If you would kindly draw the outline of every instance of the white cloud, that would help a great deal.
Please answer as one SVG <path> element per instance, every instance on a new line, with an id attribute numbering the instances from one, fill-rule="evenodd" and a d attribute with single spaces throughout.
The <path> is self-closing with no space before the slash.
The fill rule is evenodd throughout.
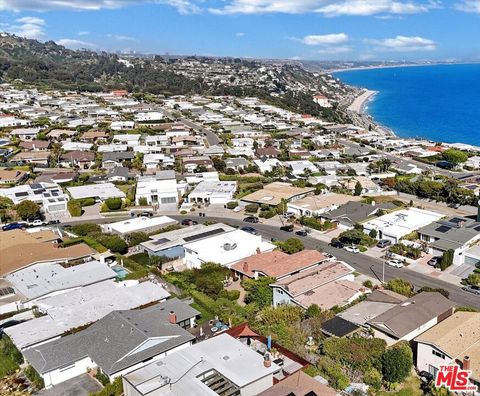
<path id="1" fill-rule="evenodd" d="M 80 36 L 85 36 L 90 35 L 90 32 L 88 31 L 79 31 L 77 34 Z"/>
<path id="2" fill-rule="evenodd" d="M 369 39 L 365 40 L 365 43 L 375 45 L 374 50 L 379 51 L 408 52 L 421 51 L 434 51 L 436 48 L 436 43 L 432 40 L 417 36 L 403 36 L 399 35 L 395 37 L 379 40 L 373 39 Z"/>
<path id="3" fill-rule="evenodd" d="M 112 38 L 119 41 L 136 41 L 136 38 L 129 36 L 121 35 L 107 34 L 107 37 Z"/>
<path id="4" fill-rule="evenodd" d="M 440 4 L 435 0 L 409 0 L 405 1 L 387 0 L 228 0 L 226 5 L 222 8 L 210 8 L 209 11 L 215 14 L 247 14 L 278 13 L 297 14 L 310 12 L 323 14 L 329 16 L 349 15 L 364 16 L 383 14 L 410 14 L 426 12 L 433 8 L 437 8 Z"/>
<path id="5" fill-rule="evenodd" d="M 0 0 L 0 11 L 20 11 L 27 10 L 42 11 L 63 9 L 78 10 L 90 10 L 113 9 L 121 8 L 130 5 L 151 3 L 171 6 L 177 9 L 179 13 L 185 14 L 199 12 L 199 7 L 193 1 L 187 0 L 99 0 L 15 0 Z"/>
<path id="6" fill-rule="evenodd" d="M 344 33 L 335 33 L 337 34 L 314 35 L 308 35 L 299 40 L 305 44 L 313 46 L 320 45 L 328 45 L 344 43 L 348 41 L 348 35 Z"/>
<path id="7" fill-rule="evenodd" d="M 322 54 L 328 54 L 332 55 L 348 53 L 352 50 L 351 47 L 347 46 L 339 46 L 331 47 L 333 46 L 329 46 L 318 50 L 317 53 Z"/>
<path id="8" fill-rule="evenodd" d="M 73 39 L 65 38 L 57 40 L 56 39 L 56 43 L 65 47 L 73 49 L 92 48 L 98 47 L 94 44 L 89 42 Z"/>
<path id="9" fill-rule="evenodd" d="M 243 32 L 239 32 L 235 33 L 236 38 L 237 37 L 241 37 L 245 36 L 245 33 Z"/>
<path id="10" fill-rule="evenodd" d="M 458 10 L 471 13 L 476 13 L 480 14 L 480 0 L 463 0 L 456 4 L 455 3 L 455 8 Z"/>
<path id="11" fill-rule="evenodd" d="M 17 35 L 23 37 L 34 39 L 42 38 L 45 34 L 45 20 L 37 17 L 26 16 L 21 18 L 16 19 L 14 24 L 1 24 L 0 27 L 3 30 Z"/>

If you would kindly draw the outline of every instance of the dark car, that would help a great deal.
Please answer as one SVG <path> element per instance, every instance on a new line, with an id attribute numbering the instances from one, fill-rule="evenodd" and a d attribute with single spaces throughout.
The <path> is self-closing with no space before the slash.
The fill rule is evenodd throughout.
<path id="1" fill-rule="evenodd" d="M 280 227 L 280 230 L 288 232 L 293 232 L 294 228 L 294 225 L 290 224 L 288 225 L 284 225 Z"/>
<path id="2" fill-rule="evenodd" d="M 181 221 L 181 225 L 186 226 L 197 225 L 198 223 L 197 221 L 190 219 L 184 219 Z"/>
<path id="3" fill-rule="evenodd" d="M 330 243 L 330 246 L 337 248 L 343 248 L 345 246 L 344 243 L 339 240 L 340 239 L 333 238 Z"/>
<path id="4" fill-rule="evenodd" d="M 246 227 L 242 227 L 241 230 L 245 232 L 249 233 L 253 235 L 258 235 L 258 231 L 254 228 L 249 226 L 244 226 Z"/>
<path id="5" fill-rule="evenodd" d="M 383 239 L 379 241 L 376 246 L 380 248 L 385 248 L 391 245 L 391 241 L 386 239 Z"/>
<path id="6" fill-rule="evenodd" d="M 480 286 L 471 285 L 467 285 L 462 288 L 462 290 L 478 295 L 480 295 Z"/>
<path id="7" fill-rule="evenodd" d="M 430 266 L 436 267 L 436 266 L 440 264 L 441 257 L 440 256 L 436 256 L 434 257 L 433 257 L 426 263 Z"/>
<path id="8" fill-rule="evenodd" d="M 420 379 L 424 382 L 428 383 L 432 381 L 434 377 L 430 372 L 426 371 L 420 371 L 418 375 L 419 375 Z"/>
<path id="9" fill-rule="evenodd" d="M 8 231 L 18 229 L 23 229 L 27 227 L 27 223 L 23 222 L 15 222 L 7 224 L 1 227 L 3 231 Z"/>
<path id="10" fill-rule="evenodd" d="M 48 223 L 49 225 L 58 224 L 60 223 L 60 220 L 56 219 L 57 220 L 50 220 Z"/>
<path id="11" fill-rule="evenodd" d="M 243 219 L 244 222 L 254 223 L 258 223 L 259 221 L 258 217 L 254 216 L 248 216 Z"/>
<path id="12" fill-rule="evenodd" d="M 295 234 L 299 236 L 306 237 L 308 234 L 306 230 L 305 229 L 301 229 L 295 232 Z"/>

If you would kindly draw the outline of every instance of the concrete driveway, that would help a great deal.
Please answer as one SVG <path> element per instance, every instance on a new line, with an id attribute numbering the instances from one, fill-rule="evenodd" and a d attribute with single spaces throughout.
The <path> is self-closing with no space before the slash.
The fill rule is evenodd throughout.
<path id="1" fill-rule="evenodd" d="M 36 394 L 39 396 L 88 396 L 90 393 L 97 392 L 103 388 L 96 380 L 92 378 L 87 374 L 83 374 L 81 375 L 61 383 L 47 390 L 43 390 Z"/>

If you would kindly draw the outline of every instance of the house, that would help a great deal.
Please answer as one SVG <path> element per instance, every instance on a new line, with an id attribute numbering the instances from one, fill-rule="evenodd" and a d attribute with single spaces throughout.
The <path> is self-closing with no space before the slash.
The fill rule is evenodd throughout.
<path id="1" fill-rule="evenodd" d="M 297 176 L 302 176 L 308 173 L 317 173 L 320 171 L 319 170 L 314 164 L 309 161 L 303 160 L 299 160 L 301 161 L 288 161 L 284 162 L 284 165 L 290 168 L 291 170 L 292 175 Z"/>
<path id="2" fill-rule="evenodd" d="M 353 176 L 355 177 L 350 177 L 343 179 L 339 181 L 342 187 L 354 193 L 357 183 L 361 184 L 362 189 L 360 195 L 369 194 L 379 194 L 383 191 L 382 188 L 369 178 L 364 176 Z"/>
<path id="3" fill-rule="evenodd" d="M 93 255 L 95 251 L 83 243 L 62 248 L 58 248 L 59 237 L 55 232 L 48 231 L 29 232 L 17 229 L 6 232 L 0 232 L 0 258 L 1 256 L 0 276 L 4 276 L 8 274 L 38 263 L 65 263 L 89 257 Z"/>
<path id="4" fill-rule="evenodd" d="M 368 321 L 367 324 L 371 326 L 375 333 L 375 337 L 385 339 L 389 345 L 401 340 L 410 341 L 452 315 L 454 311 L 455 304 L 438 292 L 421 292 Z"/>
<path id="5" fill-rule="evenodd" d="M 237 187 L 237 181 L 203 181 L 196 185 L 185 200 L 185 202 L 207 203 L 214 204 L 221 204 L 223 205 L 233 200 Z"/>
<path id="6" fill-rule="evenodd" d="M 155 171 L 163 166 L 174 166 L 175 162 L 174 158 L 170 156 L 166 155 L 162 153 L 157 153 L 153 154 L 145 154 L 143 158 L 143 163 L 147 171 L 148 172 Z"/>
<path id="7" fill-rule="evenodd" d="M 134 128 L 136 126 L 135 125 L 134 121 L 113 121 L 112 123 L 111 121 L 110 127 L 111 129 L 116 131 L 125 130 L 130 130 Z"/>
<path id="8" fill-rule="evenodd" d="M 321 219 L 328 220 L 337 223 L 338 227 L 345 229 L 352 229 L 356 223 L 362 223 L 372 216 L 373 216 L 381 211 L 391 210 L 397 207 L 392 203 L 370 204 L 354 201 L 350 201 L 337 209 L 320 215 Z"/>
<path id="9" fill-rule="evenodd" d="M 64 171 L 52 172 L 48 170 L 44 172 L 35 179 L 35 183 L 41 183 L 58 184 L 67 183 L 72 181 L 76 181 L 78 177 L 78 173 L 71 171 Z"/>
<path id="10" fill-rule="evenodd" d="M 438 220 L 418 229 L 419 239 L 428 243 L 429 252 L 437 256 L 441 255 L 446 251 L 450 249 L 454 251 L 453 264 L 457 265 L 461 265 L 467 262 L 473 266 L 477 263 L 470 262 L 465 258 L 465 253 L 480 240 L 480 222 L 469 218 L 457 216 L 444 220 Z"/>
<path id="11" fill-rule="evenodd" d="M 244 158 L 230 158 L 225 161 L 226 169 L 232 169 L 238 172 L 239 171 L 245 169 L 248 165 L 248 161 Z"/>
<path id="12" fill-rule="evenodd" d="M 339 208 L 340 206 L 352 201 L 361 201 L 361 197 L 332 193 L 327 193 L 325 194 L 308 196 L 289 203 L 287 205 L 287 211 L 294 214 L 299 217 L 304 216 L 318 216 L 322 214 Z"/>
<path id="13" fill-rule="evenodd" d="M 258 168 L 260 172 L 260 173 L 271 172 L 275 168 L 281 168 L 282 164 L 278 159 L 274 158 L 263 158 L 261 159 L 255 160 L 253 161 L 254 163 Z"/>
<path id="14" fill-rule="evenodd" d="M 467 161 L 466 161 L 464 165 L 470 167 L 474 169 L 480 169 L 480 156 L 471 156 L 473 157 L 469 157 Z"/>
<path id="15" fill-rule="evenodd" d="M 23 351 L 25 360 L 32 365 L 44 380 L 47 389 L 86 372 L 90 369 L 97 368 L 112 381 L 116 378 L 190 346 L 195 338 L 184 328 L 190 328 L 199 312 L 175 298 L 143 309 L 114 311 L 105 316 L 86 329 L 50 342 Z"/>
<path id="16" fill-rule="evenodd" d="M 64 153 L 60 156 L 59 165 L 63 167 L 78 167 L 81 169 L 90 169 L 95 163 L 95 153 L 90 151 L 83 151 L 75 150 L 77 151 L 72 151 Z"/>
<path id="17" fill-rule="evenodd" d="M 452 315 L 414 339 L 416 346 L 416 366 L 419 371 L 426 371 L 436 377 L 441 365 L 458 365 L 462 369 L 471 371 L 470 378 L 470 382 L 478 388 L 480 385 L 480 313 L 476 312 L 457 312 Z"/>
<path id="18" fill-rule="evenodd" d="M 321 94 L 317 95 L 316 95 L 313 97 L 313 101 L 320 106 L 323 107 L 327 108 L 332 107 L 331 103 L 330 103 L 328 98 L 323 95 L 319 95 Z"/>
<path id="19" fill-rule="evenodd" d="M 191 156 L 193 157 L 183 158 L 183 166 L 185 170 L 185 172 L 192 173 L 200 167 L 206 169 L 207 171 L 210 169 L 214 169 L 213 161 L 208 157 L 204 156 Z"/>
<path id="20" fill-rule="evenodd" d="M 150 255 L 164 256 L 171 258 L 183 258 L 185 255 L 184 245 L 188 243 L 188 242 L 197 241 L 234 230 L 234 228 L 222 223 L 207 225 L 201 224 L 193 225 L 186 228 L 182 228 L 150 236 L 150 240 L 142 243 L 140 245 L 144 252 Z"/>
<path id="21" fill-rule="evenodd" d="M 66 142 L 62 145 L 62 149 L 65 151 L 89 151 L 91 150 L 93 145 L 89 143 L 77 142 Z"/>
<path id="22" fill-rule="evenodd" d="M 401 162 L 399 163 L 395 163 L 391 165 L 391 168 L 399 172 L 404 174 L 408 174 L 419 175 L 423 173 L 423 169 L 419 167 L 415 164 L 410 162 Z"/>
<path id="23" fill-rule="evenodd" d="M 50 151 L 31 151 L 27 152 L 19 152 L 13 157 L 11 161 L 16 163 L 23 164 L 30 164 L 47 167 L 49 163 L 49 160 L 51 155 Z"/>
<path id="24" fill-rule="evenodd" d="M 411 207 L 408 209 L 394 211 L 373 219 L 369 220 L 363 224 L 363 229 L 366 234 L 370 234 L 372 230 L 376 231 L 378 239 L 387 239 L 394 243 L 398 243 L 401 238 L 421 228 L 441 219 L 444 215 L 434 212 Z"/>
<path id="25" fill-rule="evenodd" d="M 28 177 L 28 173 L 20 170 L 14 170 L 0 169 L 0 184 L 18 184 L 27 179 Z"/>
<path id="26" fill-rule="evenodd" d="M 136 194 L 136 204 L 139 205 L 145 200 L 147 205 L 153 205 L 157 206 L 159 210 L 166 211 L 176 211 L 179 201 L 179 197 L 177 181 L 173 170 L 167 171 L 158 171 L 155 175 L 139 177 L 137 181 Z"/>
<path id="27" fill-rule="evenodd" d="M 354 282 L 353 268 L 349 265 L 343 262 L 331 262 L 329 261 L 309 269 L 278 280 L 271 286 L 273 290 L 273 306 L 276 307 L 281 304 L 291 304 L 299 306 L 306 310 L 311 304 L 316 304 L 323 310 L 328 310 L 335 306 L 343 306 L 352 302 L 368 291 L 360 285 Z"/>
<path id="28" fill-rule="evenodd" d="M 129 175 L 129 169 L 125 167 L 115 167 L 109 171 L 107 175 L 106 180 L 110 182 L 127 182 L 130 176 Z"/>
<path id="29" fill-rule="evenodd" d="M 268 146 L 261 148 L 257 148 L 255 152 L 255 156 L 258 158 L 277 158 L 281 155 L 281 151 L 272 146 Z"/>
<path id="30" fill-rule="evenodd" d="M 24 141 L 20 142 L 19 147 L 25 150 L 26 151 L 44 151 L 49 149 L 50 147 L 50 143 L 49 141 L 39 140 L 27 140 L 29 141 Z"/>
<path id="31" fill-rule="evenodd" d="M 123 377 L 123 385 L 125 396 L 136 396 L 189 395 L 204 396 L 218 394 L 220 388 L 223 394 L 247 396 L 257 395 L 274 385 L 274 375 L 281 369 L 271 359 L 268 354 L 263 356 L 227 334 L 222 334 L 167 356 L 138 370 L 132 372 Z"/>
<path id="32" fill-rule="evenodd" d="M 47 135 L 48 139 L 51 140 L 56 141 L 58 142 L 63 141 L 67 138 L 71 138 L 77 134 L 77 130 L 61 129 L 52 129 Z"/>
<path id="33" fill-rule="evenodd" d="M 105 142 L 109 138 L 109 134 L 107 132 L 96 130 L 86 131 L 81 137 L 80 140 L 84 142 L 93 143 L 97 144 L 101 142 Z"/>
<path id="34" fill-rule="evenodd" d="M 21 140 L 21 141 L 25 141 L 34 140 L 39 132 L 40 132 L 40 128 L 19 128 L 12 130 L 9 134 L 10 137 L 15 137 Z"/>
<path id="35" fill-rule="evenodd" d="M 257 253 L 242 260 L 234 264 L 230 267 L 235 276 L 241 279 L 245 277 L 253 279 L 257 279 L 262 276 L 273 277 L 280 280 L 295 273 L 301 272 L 316 266 L 328 259 L 323 254 L 316 250 L 304 250 L 290 255 L 278 250 L 262 253 Z"/>
<path id="36" fill-rule="evenodd" d="M 129 234 L 135 232 L 143 232 L 149 234 L 160 230 L 169 226 L 179 224 L 176 220 L 166 216 L 150 217 L 141 216 L 141 217 L 132 218 L 127 220 L 102 225 L 102 229 L 107 233 L 112 233 L 124 237 Z"/>
<path id="37" fill-rule="evenodd" d="M 253 235 L 241 230 L 234 230 L 197 241 L 190 242 L 184 245 L 185 253 L 184 262 L 188 268 L 199 268 L 203 263 L 214 262 L 226 267 L 230 267 L 237 262 L 256 253 L 268 252 L 274 250 L 276 246 L 268 242 L 262 240 L 261 235 Z"/>
<path id="38" fill-rule="evenodd" d="M 124 166 L 125 163 L 134 160 L 135 154 L 131 151 L 125 151 L 121 152 L 104 152 L 102 155 L 102 169 L 112 169 L 118 167 Z"/>
<path id="39" fill-rule="evenodd" d="M 43 315 L 8 328 L 7 334 L 19 350 L 28 349 L 59 338 L 63 334 L 73 329 L 93 323 L 113 311 L 133 309 L 156 302 L 165 301 L 170 295 L 160 284 L 149 281 L 142 282 L 130 281 L 116 282 L 112 280 L 108 280 L 57 294 L 37 301 L 36 306 L 39 313 Z"/>
<path id="40" fill-rule="evenodd" d="M 243 202 L 250 203 L 267 204 L 274 207 L 284 201 L 288 202 L 292 202 L 305 197 L 314 193 L 315 188 L 309 187 L 302 188 L 293 186 L 288 183 L 278 182 L 274 182 L 264 186 L 263 188 L 246 196 L 241 199 Z"/>
<path id="41" fill-rule="evenodd" d="M 109 198 L 120 198 L 124 199 L 126 196 L 124 192 L 119 189 L 112 183 L 102 183 L 98 184 L 91 184 L 79 186 L 71 187 L 67 187 L 67 190 L 70 194 L 73 199 L 95 198 L 98 202 L 102 202 Z"/>

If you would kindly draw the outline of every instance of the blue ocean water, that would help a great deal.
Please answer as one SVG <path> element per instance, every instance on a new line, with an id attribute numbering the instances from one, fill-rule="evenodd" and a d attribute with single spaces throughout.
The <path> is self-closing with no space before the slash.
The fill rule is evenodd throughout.
<path id="1" fill-rule="evenodd" d="M 393 130 L 400 137 L 423 137 L 434 141 L 457 142 L 480 145 L 480 64 L 457 64 L 414 67 L 402 67 L 338 72 L 334 75 L 347 84 L 367 88 L 379 92 L 367 106 L 366 110 L 379 123 Z"/>

